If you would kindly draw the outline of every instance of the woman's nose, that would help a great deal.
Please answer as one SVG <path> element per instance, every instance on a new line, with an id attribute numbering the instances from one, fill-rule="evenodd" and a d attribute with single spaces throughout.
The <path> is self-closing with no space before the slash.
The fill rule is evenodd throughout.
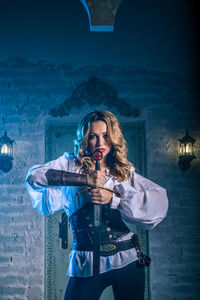
<path id="1" fill-rule="evenodd" d="M 99 146 L 103 145 L 103 137 L 98 137 L 97 140 L 97 146 Z"/>

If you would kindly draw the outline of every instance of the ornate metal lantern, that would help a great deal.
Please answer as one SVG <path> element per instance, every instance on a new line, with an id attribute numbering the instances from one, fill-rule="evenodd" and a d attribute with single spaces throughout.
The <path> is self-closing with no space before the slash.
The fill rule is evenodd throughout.
<path id="1" fill-rule="evenodd" d="M 189 136 L 188 131 L 187 129 L 186 131 L 186 135 L 181 139 L 179 139 L 180 145 L 180 152 L 178 165 L 183 171 L 187 170 L 190 166 L 190 162 L 194 159 L 196 159 L 195 154 L 194 156 L 194 151 L 193 146 L 196 140 Z"/>
<path id="2" fill-rule="evenodd" d="M 13 146 L 14 140 L 12 140 L 7 136 L 7 132 L 5 130 L 4 135 L 5 136 L 0 137 L 0 170 L 1 170 L 5 173 L 9 172 L 12 168 L 13 152 Z"/>

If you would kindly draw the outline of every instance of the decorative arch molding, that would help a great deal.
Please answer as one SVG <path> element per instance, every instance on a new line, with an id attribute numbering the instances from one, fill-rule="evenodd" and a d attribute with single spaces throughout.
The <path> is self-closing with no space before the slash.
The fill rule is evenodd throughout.
<path id="1" fill-rule="evenodd" d="M 92 77 L 87 80 L 81 83 L 73 90 L 70 98 L 66 100 L 57 107 L 50 109 L 49 114 L 53 117 L 61 117 L 68 116 L 72 108 L 75 108 L 79 110 L 86 105 L 92 106 L 96 106 L 101 105 L 111 109 L 115 108 L 118 113 L 122 116 L 131 117 L 138 117 L 140 114 L 140 110 L 137 108 L 132 108 L 130 104 L 123 99 L 118 97 L 117 92 L 113 86 L 103 81 L 96 77 Z"/>

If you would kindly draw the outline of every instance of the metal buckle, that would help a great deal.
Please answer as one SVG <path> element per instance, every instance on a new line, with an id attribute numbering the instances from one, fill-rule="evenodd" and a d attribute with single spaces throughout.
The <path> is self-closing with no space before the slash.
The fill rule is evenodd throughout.
<path id="1" fill-rule="evenodd" d="M 112 244 L 102 244 L 104 245 L 100 245 L 100 251 L 103 252 L 109 252 L 115 250 L 116 250 L 117 246 L 116 248 L 116 245 Z"/>

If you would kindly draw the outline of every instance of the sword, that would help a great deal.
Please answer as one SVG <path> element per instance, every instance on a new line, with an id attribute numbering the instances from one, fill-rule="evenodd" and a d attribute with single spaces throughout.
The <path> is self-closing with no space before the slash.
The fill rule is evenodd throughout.
<path id="1" fill-rule="evenodd" d="M 94 245 L 93 252 L 93 276 L 97 276 L 98 278 L 100 267 L 100 233 L 101 217 L 102 205 L 100 204 L 93 204 L 93 215 L 94 235 L 94 241 L 93 247 Z M 95 166 L 95 170 L 99 170 L 100 172 L 100 161 L 103 157 L 103 153 L 100 151 L 98 150 L 93 153 L 93 157 L 95 160 L 96 161 Z"/>

